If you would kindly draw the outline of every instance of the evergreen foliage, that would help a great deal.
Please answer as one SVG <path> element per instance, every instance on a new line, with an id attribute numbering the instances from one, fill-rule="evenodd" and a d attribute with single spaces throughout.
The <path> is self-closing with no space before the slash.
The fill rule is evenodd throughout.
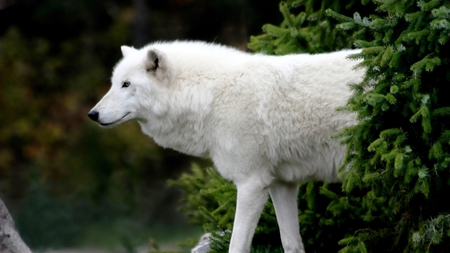
<path id="1" fill-rule="evenodd" d="M 308 252 L 445 252 L 450 246 L 450 203 L 445 196 L 450 189 L 449 165 L 450 161 L 450 101 L 447 97 L 450 80 L 449 62 L 450 50 L 448 43 L 450 36 L 450 2 L 437 0 L 425 1 L 407 1 L 380 0 L 370 3 L 366 0 L 345 2 L 325 1 L 287 1 L 280 4 L 284 19 L 280 26 L 267 25 L 263 27 L 266 34 L 252 37 L 249 46 L 253 50 L 269 54 L 284 54 L 302 52 L 314 53 L 339 50 L 352 44 L 364 50 L 353 57 L 364 60 L 360 66 L 367 69 L 367 75 L 362 82 L 351 86 L 354 94 L 344 109 L 357 114 L 360 121 L 358 125 L 346 129 L 338 136 L 348 148 L 347 158 L 341 168 L 344 180 L 342 185 L 310 182 L 300 186 L 299 203 L 299 216 L 303 241 Z M 218 205 L 212 208 L 201 208 L 206 231 L 227 231 L 231 229 L 235 202 L 234 188 L 210 170 L 211 184 L 203 193 L 215 199 Z M 259 222 L 253 245 L 266 243 L 279 248 L 279 242 L 257 240 L 264 233 L 270 238 L 279 238 L 273 207 L 268 203 Z M 213 246 L 216 253 L 226 250 L 229 237 L 216 235 Z"/>
<path id="2" fill-rule="evenodd" d="M 377 228 L 371 227 L 342 240 L 341 244 L 345 246 L 342 252 L 357 252 L 358 245 L 364 244 L 369 252 L 375 252 L 381 243 L 390 247 L 384 246 L 384 252 L 442 252 L 450 246 L 449 229 L 449 220 L 450 204 L 444 194 L 450 190 L 450 177 L 449 172 L 450 152 L 449 145 L 450 101 L 447 96 L 450 79 L 449 65 L 450 49 L 448 43 L 450 35 L 450 1 L 377 1 L 378 14 L 363 18 L 356 12 L 352 19 L 341 25 L 358 28 L 355 34 L 368 31 L 374 35 L 374 39 L 356 40 L 355 45 L 363 48 L 362 53 L 354 57 L 365 59 L 361 65 L 368 70 L 363 82 L 352 87 L 354 92 L 346 109 L 357 113 L 360 121 L 358 125 L 346 129 L 341 135 L 348 148 L 347 158 L 343 166 L 351 168 L 346 174 L 343 189 L 350 194 L 355 188 L 366 193 L 361 200 L 364 208 L 366 221 L 375 221 L 381 225 Z M 337 16 L 335 12 L 328 10 L 329 16 Z"/>
<path id="3" fill-rule="evenodd" d="M 217 200 L 212 196 L 203 193 L 203 189 L 209 189 L 213 187 L 215 182 L 211 180 L 210 174 L 214 173 L 211 168 L 205 169 L 196 164 L 192 164 L 190 173 L 183 173 L 178 180 L 169 180 L 168 184 L 179 188 L 183 190 L 185 194 L 181 201 L 185 204 L 179 208 L 186 216 L 191 224 L 196 225 L 202 225 L 208 220 L 200 213 L 199 207 L 202 207 L 202 209 L 213 210 L 217 208 Z"/>
<path id="4" fill-rule="evenodd" d="M 265 24 L 262 28 L 265 34 L 257 36 L 251 36 L 248 46 L 252 50 L 263 53 L 268 54 L 282 55 L 296 53 L 317 53 L 334 51 L 352 46 L 351 33 L 343 29 L 336 29 L 336 26 L 340 26 L 339 22 L 332 18 L 326 15 L 326 10 L 330 9 L 334 11 L 340 20 L 348 21 L 352 20 L 344 15 L 351 15 L 357 10 L 371 10 L 371 3 L 367 0 L 357 1 L 353 0 L 343 4 L 339 1 L 325 0 L 321 1 L 307 0 L 288 0 L 285 2 L 280 2 L 279 8 L 284 18 L 283 22 L 278 26 L 271 24 Z"/>

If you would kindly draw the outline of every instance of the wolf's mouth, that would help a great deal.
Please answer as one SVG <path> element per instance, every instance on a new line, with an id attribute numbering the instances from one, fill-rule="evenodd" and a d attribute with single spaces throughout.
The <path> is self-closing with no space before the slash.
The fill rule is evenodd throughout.
<path id="1" fill-rule="evenodd" d="M 114 124 L 120 121 L 126 117 L 126 116 L 130 114 L 130 112 L 129 112 L 124 115 L 124 116 L 117 120 L 113 122 L 107 123 L 98 123 L 102 126 L 109 126 Z"/>

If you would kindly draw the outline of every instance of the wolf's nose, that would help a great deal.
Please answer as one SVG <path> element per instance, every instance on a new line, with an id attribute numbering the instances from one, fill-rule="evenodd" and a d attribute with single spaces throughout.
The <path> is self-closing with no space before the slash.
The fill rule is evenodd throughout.
<path id="1" fill-rule="evenodd" d="M 95 111 L 90 111 L 88 114 L 89 118 L 94 121 L 97 121 L 99 116 L 99 112 Z"/>

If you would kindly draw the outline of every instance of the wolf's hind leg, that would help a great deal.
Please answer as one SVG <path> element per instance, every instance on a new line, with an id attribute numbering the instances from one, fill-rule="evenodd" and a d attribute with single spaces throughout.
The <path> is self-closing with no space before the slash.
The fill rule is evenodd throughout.
<path id="1" fill-rule="evenodd" d="M 285 253 L 305 253 L 299 229 L 298 212 L 297 200 L 298 188 L 298 183 L 287 183 L 278 181 L 274 181 L 269 190 L 272 201 L 274 205 L 277 219 L 280 230 L 281 239 L 284 250 Z"/>

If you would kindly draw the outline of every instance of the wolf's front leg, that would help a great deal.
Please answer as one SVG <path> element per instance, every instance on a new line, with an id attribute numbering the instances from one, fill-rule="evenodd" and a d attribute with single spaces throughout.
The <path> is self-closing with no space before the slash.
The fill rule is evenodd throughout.
<path id="1" fill-rule="evenodd" d="M 229 249 L 229 253 L 246 253 L 250 252 L 251 243 L 255 229 L 264 206 L 267 200 L 268 192 L 268 185 L 263 183 L 257 178 L 252 179 L 250 178 L 241 183 L 237 183 L 237 205 L 231 240 Z"/>

